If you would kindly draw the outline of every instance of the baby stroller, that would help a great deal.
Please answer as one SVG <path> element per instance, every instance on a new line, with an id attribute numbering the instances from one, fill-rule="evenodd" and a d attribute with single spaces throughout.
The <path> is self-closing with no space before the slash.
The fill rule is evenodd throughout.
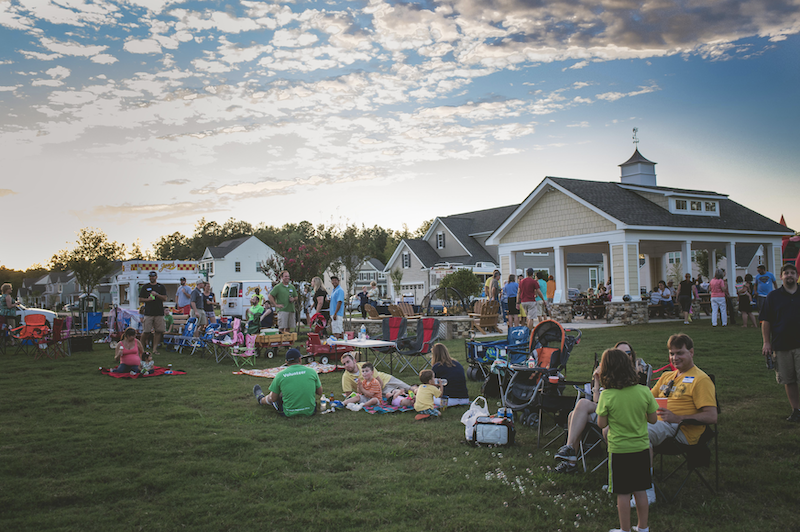
<path id="1" fill-rule="evenodd" d="M 564 374 L 572 349 L 580 342 L 581 332 L 576 329 L 564 329 L 561 324 L 553 320 L 546 320 L 537 325 L 531 333 L 530 344 L 530 357 L 526 364 L 509 364 L 507 384 L 502 391 L 505 406 L 515 412 L 521 412 L 522 424 L 538 427 L 537 443 L 541 433 L 540 416 L 546 413 L 554 415 L 556 426 L 566 427 L 566 416 L 574 407 L 575 397 L 563 397 L 563 391 L 567 385 L 584 383 L 574 383 L 564 380 Z"/>
<path id="2" fill-rule="evenodd" d="M 466 358 L 469 365 L 466 374 L 469 379 L 475 381 L 485 380 L 490 376 L 492 364 L 499 359 L 511 363 L 521 364 L 527 359 L 530 330 L 524 326 L 509 328 L 507 339 L 485 342 L 470 340 L 465 341 Z"/>

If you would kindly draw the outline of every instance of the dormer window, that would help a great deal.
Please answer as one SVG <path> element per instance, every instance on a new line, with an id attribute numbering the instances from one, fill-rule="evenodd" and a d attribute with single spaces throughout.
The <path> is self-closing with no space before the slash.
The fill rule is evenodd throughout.
<path id="1" fill-rule="evenodd" d="M 675 200 L 675 209 L 678 210 L 684 210 L 684 212 L 687 208 L 687 201 L 685 200 L 681 200 L 677 199 L 679 200 Z"/>
<path id="2" fill-rule="evenodd" d="M 670 198 L 670 212 L 674 214 L 689 215 L 712 216 L 719 216 L 719 202 L 713 199 L 706 200 L 705 198 L 694 199 L 688 198 L 683 199 L 679 198 Z"/>
<path id="3" fill-rule="evenodd" d="M 716 202 L 706 201 L 705 204 L 705 211 L 708 212 L 716 212 L 717 206 Z"/>
<path id="4" fill-rule="evenodd" d="M 700 201 L 691 201 L 690 203 L 691 211 L 702 211 L 702 202 Z"/>

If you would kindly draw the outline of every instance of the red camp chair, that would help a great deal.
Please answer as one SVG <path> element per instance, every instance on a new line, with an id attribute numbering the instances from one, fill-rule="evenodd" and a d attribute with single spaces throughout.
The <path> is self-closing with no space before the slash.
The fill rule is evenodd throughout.
<path id="1" fill-rule="evenodd" d="M 34 357 L 35 360 L 46 356 L 53 359 L 70 355 L 69 348 L 69 342 L 68 335 L 65 339 L 64 330 L 65 323 L 63 319 L 55 318 L 53 322 L 53 327 L 49 335 L 40 341 L 38 349 Z"/>
<path id="2" fill-rule="evenodd" d="M 49 329 L 45 315 L 41 314 L 30 314 L 25 317 L 25 325 L 17 327 L 11 330 L 13 336 L 19 343 L 16 353 L 20 353 L 24 352 L 25 348 L 30 345 L 34 345 L 37 349 L 42 340 L 47 336 Z"/>
<path id="3" fill-rule="evenodd" d="M 418 321 L 416 338 L 402 338 L 397 343 L 397 352 L 399 360 L 399 371 L 409 367 L 418 373 L 423 369 L 431 365 L 429 358 L 425 355 L 430 352 L 433 344 L 439 337 L 439 320 L 432 318 L 423 318 Z"/>

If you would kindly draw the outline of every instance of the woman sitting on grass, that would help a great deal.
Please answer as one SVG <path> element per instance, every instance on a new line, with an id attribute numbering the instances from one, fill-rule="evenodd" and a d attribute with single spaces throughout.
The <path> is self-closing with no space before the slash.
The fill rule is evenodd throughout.
<path id="1" fill-rule="evenodd" d="M 464 370 L 460 363 L 452 359 L 446 347 L 440 343 L 436 343 L 432 349 L 432 369 L 436 378 L 446 380 L 447 384 L 444 387 L 443 395 L 449 397 L 448 406 L 466 405 L 470 404 L 470 400 Z M 440 406 L 441 398 L 436 398 L 434 402 L 435 406 Z"/>
<path id="2" fill-rule="evenodd" d="M 116 349 L 115 360 L 119 359 L 120 363 L 118 367 L 111 371 L 117 373 L 138 373 L 144 351 L 142 344 L 136 337 L 136 330 L 129 326 L 123 333 L 123 338 L 118 344 Z"/>

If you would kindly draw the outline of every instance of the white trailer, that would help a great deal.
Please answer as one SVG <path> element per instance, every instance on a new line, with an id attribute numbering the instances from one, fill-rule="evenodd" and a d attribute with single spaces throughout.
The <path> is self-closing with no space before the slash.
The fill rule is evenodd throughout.
<path id="1" fill-rule="evenodd" d="M 204 275 L 200 273 L 198 261 L 155 261 L 134 260 L 123 262 L 122 271 L 112 279 L 111 286 L 112 303 L 116 306 L 127 310 L 136 311 L 140 308 L 138 296 L 141 286 L 149 283 L 149 272 L 154 271 L 158 274 L 157 282 L 165 286 L 167 291 L 168 301 L 164 303 L 164 307 L 175 307 L 177 289 L 180 284 L 180 278 L 185 277 L 190 288 L 194 289 L 198 281 L 205 280 Z"/>

